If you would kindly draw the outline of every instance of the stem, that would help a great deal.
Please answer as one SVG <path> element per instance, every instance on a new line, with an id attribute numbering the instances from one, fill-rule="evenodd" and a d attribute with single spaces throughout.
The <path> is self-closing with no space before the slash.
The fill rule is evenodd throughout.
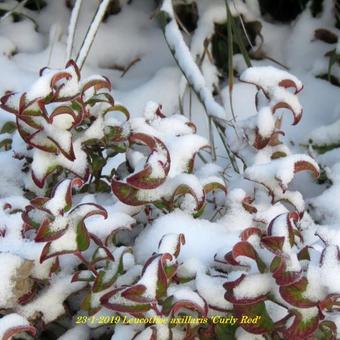
<path id="1" fill-rule="evenodd" d="M 71 59 L 72 53 L 73 44 L 75 33 L 76 28 L 79 16 L 82 0 L 76 0 L 76 2 L 72 11 L 70 21 L 68 28 L 67 48 L 66 49 L 66 62 Z"/>
<path id="2" fill-rule="evenodd" d="M 9 16 L 14 13 L 19 9 L 25 6 L 28 1 L 29 0 L 25 0 L 19 3 L 6 13 L 0 18 L 0 22 L 2 21 Z"/>
<path id="3" fill-rule="evenodd" d="M 74 253 L 88 269 L 93 272 L 93 274 L 97 276 L 98 274 L 97 270 L 94 267 L 94 266 L 87 261 L 80 252 L 75 252 L 77 253 Z"/>
<path id="4" fill-rule="evenodd" d="M 211 146 L 211 155 L 212 161 L 216 162 L 216 152 L 214 140 L 213 129 L 213 125 L 212 118 L 210 117 L 208 118 L 209 132 L 209 142 Z"/>
<path id="5" fill-rule="evenodd" d="M 239 173 L 240 175 L 240 171 L 237 164 L 236 159 L 231 150 L 225 139 L 225 136 L 223 131 L 221 127 L 215 122 L 214 123 L 216 128 L 222 142 L 225 148 L 229 158 L 231 164 L 235 172 Z"/>
<path id="6" fill-rule="evenodd" d="M 77 56 L 76 60 L 77 66 L 78 64 L 79 69 L 81 69 L 87 57 L 96 35 L 98 31 L 99 26 L 103 18 L 107 8 L 111 0 L 102 0 L 90 24 L 84 39 L 80 50 Z"/>

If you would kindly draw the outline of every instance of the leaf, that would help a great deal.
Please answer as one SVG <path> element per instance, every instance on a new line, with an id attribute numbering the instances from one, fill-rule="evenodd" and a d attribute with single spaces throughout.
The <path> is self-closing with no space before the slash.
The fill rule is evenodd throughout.
<path id="1" fill-rule="evenodd" d="M 118 181 L 112 178 L 111 183 L 111 187 L 112 191 L 120 201 L 128 205 L 134 206 L 138 206 L 143 205 L 149 203 L 148 201 L 143 201 L 138 199 L 138 189 L 134 188 L 131 186 L 123 182 Z"/>
<path id="2" fill-rule="evenodd" d="M 296 161 L 294 165 L 294 173 L 296 173 L 302 171 L 310 171 L 317 179 L 320 175 L 320 171 L 319 168 L 314 165 L 313 163 L 306 161 Z"/>
<path id="3" fill-rule="evenodd" d="M 59 169 L 59 166 L 56 164 L 52 164 L 54 165 L 49 166 L 46 170 L 42 177 L 37 177 L 34 171 L 32 169 L 32 174 L 31 172 L 33 182 L 40 188 L 43 188 L 47 177 L 58 169 Z"/>
<path id="4" fill-rule="evenodd" d="M 72 277 L 71 282 L 91 282 L 95 280 L 94 276 L 92 272 L 88 270 L 81 270 L 83 271 L 79 271 L 75 272 L 73 276 Z"/>
<path id="5" fill-rule="evenodd" d="M 171 309 L 169 316 L 171 317 L 177 314 L 179 310 L 183 309 L 197 312 L 199 316 L 206 316 L 208 311 L 208 307 L 206 303 L 206 301 L 203 309 L 201 306 L 194 302 L 190 300 L 186 300 L 184 299 L 176 302 L 174 304 Z"/>
<path id="6" fill-rule="evenodd" d="M 306 290 L 308 283 L 308 281 L 306 277 L 301 277 L 300 279 L 292 284 L 283 286 L 280 286 L 279 291 L 282 298 L 289 303 L 294 306 L 301 308 L 307 308 L 316 306 L 318 303 L 318 301 L 313 301 L 309 299 L 304 297 L 303 294 Z"/>
<path id="7" fill-rule="evenodd" d="M 262 274 L 266 269 L 266 266 L 254 248 L 249 242 L 245 241 L 240 241 L 242 242 L 239 242 L 235 245 L 234 246 L 232 250 L 232 255 L 235 260 L 236 260 L 238 256 L 244 256 L 253 259 L 256 263 L 259 270 Z"/>
<path id="8" fill-rule="evenodd" d="M 285 338 L 295 340 L 305 339 L 312 335 L 317 329 L 318 327 L 320 318 L 319 313 L 316 313 L 316 315 L 311 317 L 308 319 L 304 319 L 301 313 L 296 310 L 294 310 L 290 312 L 294 315 L 293 318 L 293 322 L 284 332 L 284 334 Z"/>
<path id="9" fill-rule="evenodd" d="M 286 102 L 281 101 L 277 103 L 272 107 L 272 112 L 274 113 L 279 109 L 287 109 L 292 112 L 293 116 L 293 124 L 291 125 L 297 125 L 300 121 L 302 117 L 303 112 L 301 108 L 301 111 L 295 111 L 291 105 L 290 105 Z"/>
<path id="10" fill-rule="evenodd" d="M 130 143 L 140 143 L 150 147 L 151 153 L 147 161 L 143 170 L 130 176 L 126 180 L 126 182 L 136 189 L 151 189 L 156 188 L 162 184 L 165 180 L 169 172 L 170 168 L 170 155 L 164 143 L 160 140 L 158 138 L 141 133 L 133 133 L 129 138 Z M 160 176 L 158 170 L 156 170 L 156 175 L 153 174 L 155 167 L 161 167 L 164 173 Z M 152 158 L 152 157 L 157 159 L 151 164 L 147 162 Z M 157 165 L 153 164 L 157 161 Z M 160 160 L 157 160 L 158 156 Z"/>
<path id="11" fill-rule="evenodd" d="M 158 245 L 158 253 L 169 253 L 173 256 L 177 258 L 180 252 L 182 244 L 183 245 L 185 245 L 185 235 L 182 233 L 178 234 L 167 234 L 163 235 Z M 174 248 L 174 244 L 176 244 L 175 246 Z"/>
<path id="12" fill-rule="evenodd" d="M 270 251 L 277 255 L 283 254 L 282 253 L 282 249 L 284 244 L 285 238 L 284 236 L 265 236 L 261 238 L 261 244 L 263 245 Z"/>
<path id="13" fill-rule="evenodd" d="M 36 330 L 33 326 L 29 325 L 24 325 L 26 326 L 15 326 L 10 328 L 6 331 L 4 332 L 3 336 L 3 340 L 9 340 L 13 338 L 14 336 L 25 332 L 29 333 L 33 336 L 37 335 L 36 334 Z"/>
<path id="14" fill-rule="evenodd" d="M 257 208 L 251 205 L 251 203 L 255 200 L 249 196 L 247 196 L 243 199 L 242 204 L 243 208 L 248 212 L 251 213 L 255 213 L 257 212 Z"/>
<path id="15" fill-rule="evenodd" d="M 270 317 L 266 308 L 265 303 L 262 301 L 254 304 L 242 305 L 234 305 L 235 314 L 239 319 L 241 323 L 243 317 L 243 320 L 250 320 L 246 318 L 249 318 L 253 320 L 257 317 L 257 323 L 247 323 L 245 321 L 239 325 L 249 333 L 256 334 L 270 334 L 274 329 L 274 323 Z"/>
<path id="16" fill-rule="evenodd" d="M 253 276 L 249 275 L 249 276 L 242 274 L 236 280 L 232 281 L 228 281 L 223 284 L 223 286 L 226 290 L 224 297 L 227 301 L 233 304 L 234 304 L 234 309 L 236 305 L 251 305 L 266 300 L 268 296 L 269 292 L 264 294 L 259 295 L 251 298 L 247 297 L 237 298 L 234 294 L 234 288 L 235 288 L 239 285 L 240 285 L 243 280 L 251 280 Z"/>
<path id="17" fill-rule="evenodd" d="M 137 284 L 135 285 L 125 289 L 126 290 L 122 291 L 121 296 L 131 301 L 141 303 L 149 302 L 150 300 L 142 296 L 146 291 L 146 287 L 144 285 L 140 284 Z"/>
<path id="18" fill-rule="evenodd" d="M 53 230 L 53 221 L 46 217 L 40 226 L 35 237 L 35 242 L 47 242 L 55 240 L 62 236 L 64 234 L 68 227 L 67 223 L 64 228 L 55 230 Z"/>
<path id="19" fill-rule="evenodd" d="M 0 132 L 1 134 L 5 133 L 9 133 L 9 134 L 13 133 L 16 129 L 16 124 L 14 122 L 10 121 L 8 122 L 6 122 L 2 127 Z"/>
<path id="20" fill-rule="evenodd" d="M 128 313 L 132 315 L 136 315 L 138 316 L 143 314 L 151 309 L 151 304 L 152 300 L 151 299 L 149 303 L 137 304 L 132 304 L 130 303 L 125 305 L 123 301 L 121 302 L 123 303 L 111 303 L 110 300 L 113 297 L 118 294 L 120 295 L 121 292 L 127 288 L 121 287 L 108 292 L 100 298 L 101 305 L 111 310 L 122 313 Z"/>
<path id="21" fill-rule="evenodd" d="M 324 320 L 319 323 L 319 326 L 315 334 L 316 339 L 329 340 L 336 340 L 337 333 L 337 329 L 336 324 L 332 321 L 328 320 Z"/>
<path id="22" fill-rule="evenodd" d="M 250 227 L 248 228 L 247 228 L 241 232 L 240 237 L 242 241 L 247 241 L 251 236 L 256 235 L 261 238 L 262 234 L 262 232 L 260 228 L 254 227 Z"/>
<path id="23" fill-rule="evenodd" d="M 273 276 L 279 286 L 285 286 L 290 285 L 298 281 L 301 277 L 301 271 L 287 271 L 286 262 L 285 258 L 282 256 L 275 256 L 271 263 L 270 268 L 270 269 L 273 274 Z"/>
<path id="24" fill-rule="evenodd" d="M 218 182 L 212 182 L 208 183 L 203 186 L 203 190 L 206 195 L 210 192 L 217 190 L 221 190 L 227 193 L 227 190 L 226 186 Z"/>
<path id="25" fill-rule="evenodd" d="M 311 248 L 310 246 L 306 246 L 304 247 L 299 251 L 298 256 L 297 255 L 299 261 L 304 260 L 310 261 L 311 259 L 309 254 L 309 250 L 307 249 Z"/>
<path id="26" fill-rule="evenodd" d="M 130 114 L 128 110 L 123 106 L 121 105 L 116 105 L 118 104 L 114 105 L 104 111 L 103 116 L 105 116 L 108 112 L 117 111 L 122 113 L 125 117 L 126 121 L 130 119 Z"/>
<path id="27" fill-rule="evenodd" d="M 172 195 L 169 201 L 171 207 L 172 209 L 175 205 L 176 201 L 179 197 L 186 196 L 184 195 L 189 194 L 195 199 L 196 203 L 196 206 L 194 210 L 194 211 L 198 212 L 199 211 L 203 208 L 205 200 L 205 195 L 203 189 L 202 192 L 202 197 L 200 198 L 197 197 L 196 193 L 189 185 L 185 184 L 181 184 L 176 187 L 176 188 L 172 194 Z"/>
<path id="28" fill-rule="evenodd" d="M 76 234 L 77 250 L 83 251 L 87 250 L 90 244 L 90 239 L 86 228 L 84 223 L 82 221 L 78 223 L 77 228 Z"/>
<path id="29" fill-rule="evenodd" d="M 82 87 L 82 91 L 83 95 L 88 89 L 93 88 L 94 88 L 95 91 L 97 91 L 104 88 L 110 91 L 112 90 L 111 82 L 106 77 L 102 76 L 100 78 L 87 80 L 88 81 L 85 80 Z"/>
<path id="30" fill-rule="evenodd" d="M 329 294 L 328 296 L 321 301 L 320 300 L 319 307 L 322 310 L 333 311 L 331 310 L 338 311 L 339 311 L 340 299 L 340 294 Z"/>
<path id="31" fill-rule="evenodd" d="M 215 326 L 215 333 L 217 340 L 235 339 L 235 334 L 236 330 L 238 327 L 238 326 L 235 322 L 235 325 L 229 325 L 218 323 Z"/>
<path id="32" fill-rule="evenodd" d="M 338 36 L 334 33 L 326 29 L 320 28 L 321 29 L 316 29 L 314 32 L 314 38 L 322 41 L 329 44 L 333 44 L 337 43 L 338 39 Z"/>

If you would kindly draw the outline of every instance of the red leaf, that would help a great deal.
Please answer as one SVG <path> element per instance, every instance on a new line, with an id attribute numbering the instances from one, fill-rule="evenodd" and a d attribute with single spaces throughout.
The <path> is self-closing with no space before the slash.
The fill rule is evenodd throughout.
<path id="1" fill-rule="evenodd" d="M 295 94 L 296 94 L 301 91 L 303 87 L 299 88 L 298 87 L 297 85 L 293 80 L 289 79 L 285 79 L 281 80 L 278 84 L 280 86 L 286 88 L 295 88 Z"/>
<path id="2" fill-rule="evenodd" d="M 260 228 L 254 227 L 249 227 L 241 232 L 240 237 L 242 241 L 246 241 L 253 235 L 258 235 L 260 238 L 262 235 L 262 230 Z"/>
<path id="3" fill-rule="evenodd" d="M 301 278 L 301 271 L 287 271 L 286 263 L 284 257 L 282 256 L 276 256 L 272 261 L 270 268 L 270 269 L 273 274 L 273 276 L 279 286 L 285 286 L 293 284 Z"/>
<path id="4" fill-rule="evenodd" d="M 224 296 L 226 300 L 235 305 L 251 305 L 266 300 L 268 294 L 269 293 L 250 298 L 243 298 L 239 299 L 234 296 L 233 289 L 237 287 L 246 277 L 246 275 L 245 274 L 241 274 L 241 276 L 237 279 L 233 281 L 225 282 L 223 286 L 226 290 L 226 292 Z"/>
<path id="5" fill-rule="evenodd" d="M 297 340 L 305 339 L 312 335 L 317 329 L 319 324 L 320 317 L 320 313 L 313 317 L 307 320 L 304 320 L 302 316 L 298 311 L 294 310 L 290 312 L 295 316 L 293 316 L 294 318 L 293 322 L 290 327 L 289 327 L 284 331 L 284 335 L 286 339 Z"/>
<path id="6" fill-rule="evenodd" d="M 78 81 L 79 81 L 81 77 L 79 68 L 78 67 L 78 66 L 74 60 L 70 59 L 66 64 L 65 68 L 71 67 L 73 68 L 77 75 L 78 79 Z"/>
<path id="7" fill-rule="evenodd" d="M 55 240 L 62 236 L 64 234 L 68 227 L 68 225 L 65 226 L 65 228 L 55 231 L 54 232 L 52 228 L 51 230 L 51 225 L 53 222 L 49 219 L 47 218 L 46 217 L 40 226 L 35 237 L 35 242 L 47 242 Z"/>
<path id="8" fill-rule="evenodd" d="M 184 309 L 193 311 L 197 311 L 199 316 L 206 316 L 208 312 L 208 306 L 204 300 L 204 308 L 203 308 L 197 304 L 189 300 L 179 300 L 181 301 L 177 301 L 172 307 L 170 313 L 170 317 L 174 316 L 180 309 Z"/>
<path id="9" fill-rule="evenodd" d="M 101 303 L 104 307 L 114 311 L 124 313 L 128 313 L 132 315 L 140 315 L 145 312 L 149 311 L 151 308 L 151 304 L 152 300 L 151 300 L 147 303 L 143 304 L 131 305 L 127 305 L 114 303 L 110 303 L 109 300 L 115 295 L 126 289 L 125 287 L 121 287 L 116 289 L 115 289 L 107 293 L 100 298 Z"/>
<path id="10" fill-rule="evenodd" d="M 203 190 L 206 195 L 210 192 L 216 190 L 221 190 L 227 193 L 227 189 L 226 186 L 218 182 L 211 182 L 204 185 Z"/>
<path id="11" fill-rule="evenodd" d="M 264 301 L 261 301 L 253 304 L 243 305 L 234 305 L 234 308 L 236 316 L 239 320 L 241 322 L 240 326 L 250 333 L 255 334 L 269 334 L 273 331 L 275 326 L 267 311 Z M 250 322 L 249 323 L 250 319 L 254 321 L 254 323 Z"/>
<path id="12" fill-rule="evenodd" d="M 121 296 L 129 300 L 140 303 L 149 303 L 150 301 L 150 299 L 148 299 L 142 296 L 145 292 L 146 291 L 146 287 L 144 285 L 140 284 L 137 284 L 133 286 L 128 288 L 121 292 Z"/>
<path id="13" fill-rule="evenodd" d="M 296 173 L 301 171 L 308 170 L 312 172 L 315 177 L 319 177 L 320 176 L 320 172 L 318 168 L 317 168 L 312 164 L 308 162 L 304 161 L 299 161 L 295 163 L 294 168 L 294 172 Z"/>
<path id="14" fill-rule="evenodd" d="M 150 156 L 154 153 L 165 152 L 166 156 L 166 160 L 164 164 L 160 161 L 158 161 L 159 165 L 163 168 L 164 176 L 160 177 L 158 176 L 154 177 L 152 176 L 153 170 L 152 166 L 147 162 L 143 170 L 137 173 L 130 176 L 126 180 L 126 182 L 135 188 L 140 189 L 151 189 L 156 188 L 162 184 L 165 180 L 169 172 L 170 168 L 170 155 L 164 143 L 160 140 L 158 138 L 141 133 L 134 133 L 129 137 L 130 143 L 141 143 L 148 146 L 152 152 Z"/>
<path id="15" fill-rule="evenodd" d="M 254 248 L 250 243 L 245 241 L 241 241 L 234 245 L 232 252 L 233 258 L 236 260 L 238 256 L 244 256 L 253 259 L 257 264 L 258 270 L 262 273 L 266 270 L 266 266 L 259 256 Z"/>
<path id="16" fill-rule="evenodd" d="M 138 190 L 125 183 L 112 179 L 111 183 L 111 187 L 112 191 L 117 197 L 120 201 L 128 205 L 134 206 L 138 206 L 143 205 L 149 203 L 148 201 L 142 201 L 137 198 Z"/>
<path id="17" fill-rule="evenodd" d="M 261 244 L 265 246 L 267 249 L 275 254 L 279 255 L 282 254 L 282 249 L 284 244 L 285 238 L 284 236 L 263 236 L 261 240 Z"/>
<path id="18" fill-rule="evenodd" d="M 12 339 L 15 335 L 25 332 L 29 333 L 33 336 L 37 335 L 36 334 L 36 330 L 33 326 L 29 325 L 25 325 L 27 326 L 20 326 L 12 327 L 5 332 L 3 336 L 3 340 L 8 340 Z"/>
<path id="19" fill-rule="evenodd" d="M 318 303 L 318 301 L 313 301 L 307 298 L 303 298 L 303 294 L 307 288 L 308 282 L 307 278 L 301 276 L 300 280 L 297 281 L 292 284 L 284 286 L 280 286 L 279 290 L 282 297 L 285 300 L 292 305 L 301 308 L 307 308 L 316 306 Z"/>

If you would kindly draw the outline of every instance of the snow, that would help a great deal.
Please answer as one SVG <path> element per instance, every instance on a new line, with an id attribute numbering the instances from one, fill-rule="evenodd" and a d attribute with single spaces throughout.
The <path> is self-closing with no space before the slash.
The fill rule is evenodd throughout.
<path id="1" fill-rule="evenodd" d="M 72 48 L 76 27 L 78 21 L 80 9 L 81 8 L 82 0 L 77 0 L 74 5 L 74 6 L 69 23 L 68 30 L 67 46 L 66 51 L 66 60 L 67 62 L 70 58 L 71 60 L 72 52 Z"/>
<path id="2" fill-rule="evenodd" d="M 272 88 L 276 86 L 283 80 L 289 80 L 293 81 L 296 85 L 298 91 L 302 89 L 302 84 L 300 80 L 296 77 L 292 75 L 288 72 L 278 69 L 272 66 L 264 66 L 260 67 L 251 67 L 246 70 L 242 74 L 240 78 L 243 81 L 251 83 L 256 84 L 262 87 L 265 92 L 267 92 Z"/>
<path id="3" fill-rule="evenodd" d="M 112 340 L 118 340 L 132 338 L 136 333 L 138 325 L 125 325 L 119 324 L 115 327 L 115 331 L 111 339 Z"/>
<path id="4" fill-rule="evenodd" d="M 238 340 L 264 340 L 265 338 L 264 336 L 256 334 L 257 335 L 248 332 L 243 329 L 242 327 L 238 327 L 235 334 L 235 338 Z"/>
<path id="5" fill-rule="evenodd" d="M 201 271 L 200 270 L 197 274 L 195 282 L 198 293 L 201 295 L 210 306 L 219 308 L 224 310 L 228 310 L 232 309 L 232 304 L 225 299 L 224 298 L 225 290 L 222 285 L 228 280 L 220 277 L 212 277 L 208 275 Z"/>
<path id="6" fill-rule="evenodd" d="M 8 253 L 0 253 L 0 262 L 7 265 L 0 268 L 1 283 L 0 286 L 0 304 L 1 308 L 7 308 L 12 306 L 13 302 L 13 299 L 15 303 L 15 289 L 17 272 L 23 264 L 24 262 L 22 258 L 18 256 Z"/>
<path id="7" fill-rule="evenodd" d="M 246 169 L 245 174 L 246 178 L 264 184 L 272 190 L 275 191 L 278 184 L 280 185 L 283 190 L 286 190 L 288 185 L 292 180 L 294 176 L 295 171 L 294 167 L 297 162 L 303 162 L 310 163 L 315 169 L 319 169 L 319 167 L 315 160 L 309 156 L 302 154 L 297 154 L 274 160 L 269 163 L 261 164 L 257 164 Z"/>
<path id="8" fill-rule="evenodd" d="M 205 80 L 197 65 L 193 60 L 189 49 L 185 43 L 174 18 L 174 15 L 171 0 L 165 0 L 162 5 L 161 10 L 168 14 L 172 20 L 165 26 L 165 36 L 170 47 L 174 51 L 175 57 L 189 82 L 193 86 L 195 90 L 201 97 L 208 114 L 214 116 L 221 118 L 225 118 L 225 112 L 222 106 L 215 101 L 209 89 L 207 88 Z"/>
<path id="9" fill-rule="evenodd" d="M 113 211 L 112 207 L 108 206 L 102 206 L 107 211 L 108 215 L 108 219 L 105 219 L 101 216 L 91 216 L 86 219 L 86 227 L 89 232 L 94 234 L 98 237 L 105 243 L 106 238 L 119 228 L 125 228 L 130 229 L 130 226 L 135 223 L 135 219 L 125 213 L 117 212 Z"/>
<path id="10" fill-rule="evenodd" d="M 263 137 L 267 138 L 271 136 L 274 130 L 275 126 L 275 122 L 273 118 L 273 114 L 271 109 L 267 106 L 268 107 L 264 107 L 259 111 L 257 124 L 259 132 Z"/>
<path id="11" fill-rule="evenodd" d="M 0 162 L 1 166 L 0 175 L 1 173 L 0 180 L 0 197 L 5 197 L 13 195 L 21 195 L 22 193 L 23 177 L 20 171 L 20 169 L 23 163 L 22 161 L 14 159 L 13 156 L 12 151 L 4 151 L 0 153 Z"/>
<path id="12" fill-rule="evenodd" d="M 23 306 L 18 307 L 18 313 L 23 316 L 27 318 L 33 318 L 37 312 L 42 312 L 42 320 L 46 323 L 50 322 L 54 320 L 65 313 L 65 311 L 63 303 L 66 298 L 73 293 L 78 291 L 86 286 L 86 283 L 80 282 L 71 283 L 72 275 L 60 275 L 53 278 L 50 286 L 45 288 L 36 299 Z"/>
<path id="13" fill-rule="evenodd" d="M 143 263 L 158 247 L 158 243 L 162 236 L 169 233 L 184 234 L 187 243 L 183 246 L 179 256 L 179 261 L 184 261 L 191 258 L 196 258 L 204 264 L 208 264 L 212 262 L 215 254 L 219 248 L 223 247 L 227 250 L 230 246 L 238 240 L 238 233 L 233 234 L 221 224 L 213 223 L 206 220 L 196 220 L 190 216 L 178 210 L 158 218 L 153 225 L 147 227 L 137 238 L 135 244 L 135 254 L 138 262 Z M 209 240 L 208 244 L 205 240 Z"/>
<path id="14" fill-rule="evenodd" d="M 77 64 L 81 67 L 84 63 L 87 55 L 92 44 L 96 34 L 99 26 L 104 16 L 106 10 L 108 6 L 110 0 L 103 0 L 100 4 L 98 8 L 94 18 L 91 24 L 83 42 L 83 44 L 80 50 L 76 60 Z"/>
<path id="15" fill-rule="evenodd" d="M 338 120 L 333 123 L 329 125 L 325 126 L 322 126 L 312 131 L 308 139 L 312 140 L 312 143 L 318 145 L 324 145 L 339 144 L 340 142 L 339 132 L 340 126 L 340 120 Z"/>
<path id="16" fill-rule="evenodd" d="M 90 335 L 89 330 L 86 325 L 78 325 L 64 333 L 63 335 L 58 338 L 58 340 L 76 340 L 81 339 L 88 340 L 90 339 Z"/>
<path id="17" fill-rule="evenodd" d="M 236 299 L 249 299 L 258 297 L 266 294 L 270 292 L 273 285 L 273 279 L 270 273 L 264 274 L 257 274 L 247 275 L 233 290 L 233 294 Z"/>
<path id="18" fill-rule="evenodd" d="M 200 295 L 192 290 L 189 286 L 175 287 L 177 286 L 170 286 L 167 292 L 168 296 L 173 296 L 175 301 L 175 302 L 183 300 L 192 302 L 193 303 L 197 305 L 203 309 L 205 304 L 204 301 Z"/>
<path id="19" fill-rule="evenodd" d="M 3 338 L 8 330 L 12 329 L 10 328 L 21 327 L 30 326 L 30 324 L 27 320 L 27 319 L 16 313 L 12 313 L 4 316 L 0 319 L 0 337 Z"/>

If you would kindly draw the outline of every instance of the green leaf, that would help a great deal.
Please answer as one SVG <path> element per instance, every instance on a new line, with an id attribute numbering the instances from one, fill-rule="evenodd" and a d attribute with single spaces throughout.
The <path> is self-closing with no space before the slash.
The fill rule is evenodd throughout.
<path id="1" fill-rule="evenodd" d="M 239 319 L 239 323 L 242 328 L 251 333 L 258 334 L 263 334 L 272 332 L 274 328 L 274 323 L 270 317 L 266 308 L 265 303 L 262 301 L 252 305 L 234 305 L 234 310 L 235 308 L 236 315 Z M 247 323 L 249 319 L 255 320 L 256 316 L 258 318 L 256 323 Z"/>
<path id="2" fill-rule="evenodd" d="M 88 233 L 85 226 L 83 222 L 79 222 L 77 226 L 77 233 L 76 240 L 78 248 L 78 250 L 83 251 L 88 249 L 90 242 Z"/>
<path id="3" fill-rule="evenodd" d="M 237 327 L 238 329 L 238 324 L 236 323 L 233 325 L 219 323 L 215 325 L 215 333 L 217 340 L 235 339 L 235 334 Z"/>
<path id="4" fill-rule="evenodd" d="M 4 133 L 13 133 L 16 129 L 17 128 L 15 123 L 10 121 L 8 122 L 6 122 L 2 127 L 0 132 L 1 134 Z"/>

